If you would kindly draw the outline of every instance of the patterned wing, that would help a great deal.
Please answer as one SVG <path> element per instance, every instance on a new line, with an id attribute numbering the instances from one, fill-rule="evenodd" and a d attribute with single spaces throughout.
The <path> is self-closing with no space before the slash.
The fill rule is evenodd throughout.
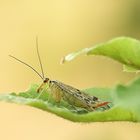
<path id="1" fill-rule="evenodd" d="M 91 96 L 82 91 L 81 91 L 78 89 L 63 83 L 58 81 L 53 81 L 56 85 L 66 92 L 72 95 L 80 100 L 82 100 L 87 103 L 89 103 L 98 102 L 98 98 L 94 96 Z"/>

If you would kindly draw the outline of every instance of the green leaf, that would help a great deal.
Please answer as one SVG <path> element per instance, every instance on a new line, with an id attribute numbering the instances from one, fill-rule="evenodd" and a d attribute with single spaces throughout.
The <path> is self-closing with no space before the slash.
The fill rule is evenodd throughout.
<path id="1" fill-rule="evenodd" d="M 136 73 L 140 72 L 140 70 L 137 69 L 133 67 L 125 65 L 123 65 L 123 71 L 126 72 L 136 72 Z"/>
<path id="2" fill-rule="evenodd" d="M 140 41 L 132 38 L 126 37 L 118 37 L 120 38 L 113 39 L 107 42 L 100 44 L 94 46 L 89 48 L 85 48 L 79 51 L 69 54 L 63 58 L 63 63 L 67 61 L 70 61 L 74 59 L 78 56 L 82 54 L 93 55 L 101 55 L 106 56 L 113 59 L 118 61 L 125 65 L 129 66 L 129 67 L 133 68 L 134 73 L 135 72 L 140 69 Z M 129 72 L 129 69 L 128 70 Z"/>
<path id="3" fill-rule="evenodd" d="M 84 91 L 88 93 L 88 94 L 96 96 L 105 101 L 109 101 L 112 103 L 110 104 L 111 108 L 110 109 L 103 111 L 99 110 L 92 112 L 87 112 L 80 108 L 79 107 L 79 111 L 75 110 L 69 106 L 70 105 L 63 101 L 59 104 L 56 104 L 56 103 L 50 100 L 48 102 L 49 96 L 49 94 L 44 90 L 40 96 L 36 91 L 36 90 L 38 86 L 36 85 L 32 85 L 30 89 L 28 91 L 19 93 L 17 95 L 16 93 L 6 94 L 0 95 L 0 100 L 10 102 L 32 106 L 55 114 L 66 119 L 76 122 L 97 122 L 118 121 L 125 121 L 140 122 L 140 78 L 125 86 L 123 85 L 117 85 L 116 87 L 112 88 L 95 88 L 87 89 Z"/>

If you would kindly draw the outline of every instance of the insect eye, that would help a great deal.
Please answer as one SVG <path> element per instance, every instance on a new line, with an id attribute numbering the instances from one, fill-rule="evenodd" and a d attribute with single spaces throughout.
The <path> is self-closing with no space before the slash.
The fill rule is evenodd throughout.
<path id="1" fill-rule="evenodd" d="M 94 96 L 93 97 L 93 101 L 99 100 L 98 99 L 98 98 Z"/>

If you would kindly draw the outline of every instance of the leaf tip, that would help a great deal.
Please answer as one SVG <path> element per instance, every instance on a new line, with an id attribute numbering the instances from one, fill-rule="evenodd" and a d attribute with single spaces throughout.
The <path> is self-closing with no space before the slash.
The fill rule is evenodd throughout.
<path id="1" fill-rule="evenodd" d="M 60 63 L 61 65 L 65 63 L 65 57 L 62 57 L 60 61 Z"/>

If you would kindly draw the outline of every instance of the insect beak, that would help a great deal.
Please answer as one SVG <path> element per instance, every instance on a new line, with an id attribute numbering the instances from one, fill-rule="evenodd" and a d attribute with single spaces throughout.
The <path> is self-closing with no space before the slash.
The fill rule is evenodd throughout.
<path id="1" fill-rule="evenodd" d="M 43 82 L 44 83 L 48 83 L 49 79 L 50 78 L 45 78 Z"/>

